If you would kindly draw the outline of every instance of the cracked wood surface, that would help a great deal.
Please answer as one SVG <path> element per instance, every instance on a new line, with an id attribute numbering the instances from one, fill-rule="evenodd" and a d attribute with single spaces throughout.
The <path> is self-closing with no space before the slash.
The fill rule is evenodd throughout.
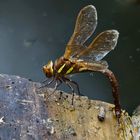
<path id="1" fill-rule="evenodd" d="M 66 140 L 113 140 L 133 140 L 139 140 L 140 123 L 140 114 L 138 110 L 131 119 L 127 112 L 123 111 L 122 116 L 120 120 L 120 124 L 118 124 L 114 111 L 114 105 L 100 101 L 90 100 L 84 96 L 75 96 L 74 101 L 74 106 L 71 105 L 71 94 L 63 93 L 61 91 L 57 91 L 51 95 L 52 89 L 42 88 L 38 88 L 42 85 L 40 83 L 36 83 L 20 77 L 1 74 L 0 77 L 0 140 Z M 102 121 L 99 121 L 98 116 L 101 115 Z"/>

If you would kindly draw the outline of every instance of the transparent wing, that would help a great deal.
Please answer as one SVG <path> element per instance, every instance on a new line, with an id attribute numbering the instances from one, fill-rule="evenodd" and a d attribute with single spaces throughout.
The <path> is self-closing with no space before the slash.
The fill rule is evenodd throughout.
<path id="1" fill-rule="evenodd" d="M 95 29 L 97 24 L 97 14 L 96 9 L 93 5 L 89 5 L 85 7 L 79 12 L 79 13 L 77 18 L 75 27 L 74 32 L 67 45 L 66 48 L 64 56 L 66 58 L 68 58 L 76 55 L 79 51 L 84 49 L 83 45 L 86 40 L 91 36 Z"/>
<path id="2" fill-rule="evenodd" d="M 107 62 L 103 60 L 99 61 L 86 60 L 78 59 L 78 60 L 74 58 L 73 58 L 71 59 L 70 60 L 70 61 L 77 65 L 79 66 L 77 67 L 81 68 L 77 71 L 79 72 L 86 71 L 98 71 L 103 70 L 108 68 L 108 63 Z M 74 70 L 73 72 L 75 72 Z M 73 74 L 72 72 L 71 74 Z"/>
<path id="3" fill-rule="evenodd" d="M 99 34 L 93 41 L 89 46 L 79 53 L 76 57 L 80 59 L 88 60 L 99 61 L 112 50 L 114 49 L 117 43 L 117 42 L 119 35 L 118 31 L 116 30 L 108 30 L 106 31 L 105 31 Z"/>
<path id="4" fill-rule="evenodd" d="M 85 64 L 83 68 L 80 69 L 80 71 L 88 70 L 89 71 L 96 71 L 103 70 L 108 68 L 108 63 L 105 61 L 101 61 L 103 60 L 99 61 L 90 61 L 92 62 L 87 61 L 83 61 L 84 65 Z"/>

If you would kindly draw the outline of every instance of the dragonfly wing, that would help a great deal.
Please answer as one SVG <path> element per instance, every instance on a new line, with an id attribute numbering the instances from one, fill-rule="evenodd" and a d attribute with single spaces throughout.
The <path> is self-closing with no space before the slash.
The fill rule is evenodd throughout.
<path id="1" fill-rule="evenodd" d="M 77 66 L 81 69 L 77 70 L 80 72 L 85 71 L 98 71 L 103 70 L 108 68 L 108 63 L 107 62 L 103 60 L 99 61 L 87 60 L 78 59 L 78 60 L 74 58 L 73 58 L 69 60 L 71 61 L 71 62 L 77 65 L 76 68 Z"/>
<path id="2" fill-rule="evenodd" d="M 114 49 L 117 43 L 117 42 L 119 35 L 118 31 L 116 30 L 108 30 L 106 31 L 105 31 L 99 34 L 93 41 L 89 46 L 89 47 L 86 48 L 77 55 L 77 58 L 86 60 L 87 58 L 87 60 L 90 59 L 94 61 L 99 61 L 104 57 L 112 50 Z"/>
<path id="3" fill-rule="evenodd" d="M 86 66 L 86 68 L 84 65 L 83 69 L 83 71 L 85 67 L 88 71 L 98 71 L 103 70 L 108 68 L 108 63 L 105 61 L 101 61 L 103 60 L 99 61 L 95 61 L 89 62 L 84 61 L 84 62 Z M 82 67 L 81 70 L 82 72 Z"/>
<path id="4" fill-rule="evenodd" d="M 95 29 L 97 24 L 97 14 L 96 9 L 93 5 L 89 5 L 85 7 L 79 12 L 79 13 L 77 18 L 75 27 L 74 32 L 67 45 L 66 48 L 64 56 L 65 58 L 69 58 L 74 56 L 78 54 L 80 52 L 78 51 L 84 50 L 83 44 L 84 44 L 87 39 L 91 36 Z"/>
<path id="5" fill-rule="evenodd" d="M 82 61 L 84 62 L 80 62 L 76 63 L 80 66 L 79 72 L 89 71 L 93 71 L 92 72 L 104 70 L 108 68 L 108 65 L 106 61 L 96 61 L 90 62 Z"/>

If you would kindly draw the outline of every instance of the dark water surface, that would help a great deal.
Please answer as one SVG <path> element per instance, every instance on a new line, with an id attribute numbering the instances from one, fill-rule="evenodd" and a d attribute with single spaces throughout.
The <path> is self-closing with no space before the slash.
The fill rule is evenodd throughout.
<path id="1" fill-rule="evenodd" d="M 71 1 L 60 0 L 0 0 L 0 73 L 16 75 L 32 79 L 34 81 L 42 81 L 45 77 L 43 74 L 41 69 L 43 65 L 47 63 L 50 59 L 54 60 L 60 56 L 64 53 L 65 47 L 73 31 L 74 26 L 76 17 L 80 9 L 85 6 L 89 4 L 93 4 L 96 8 L 98 13 L 98 25 L 94 35 L 91 37 L 90 42 L 99 33 L 105 30 L 110 29 L 117 29 L 120 33 L 118 44 L 115 50 L 108 54 L 104 59 L 108 61 L 110 68 L 116 75 L 119 80 L 121 91 L 121 101 L 123 108 L 124 108 L 131 113 L 136 106 L 140 104 L 140 8 L 139 1 L 133 0 L 110 0 L 106 1 L 98 0 L 69 0 Z M 92 74 L 89 73 L 85 74 L 77 74 L 72 78 L 79 83 L 82 94 L 89 96 L 90 98 L 103 100 L 108 102 L 112 102 L 112 98 L 110 85 L 107 79 L 102 74 L 96 73 Z M 62 87 L 63 89 L 66 87 Z"/>

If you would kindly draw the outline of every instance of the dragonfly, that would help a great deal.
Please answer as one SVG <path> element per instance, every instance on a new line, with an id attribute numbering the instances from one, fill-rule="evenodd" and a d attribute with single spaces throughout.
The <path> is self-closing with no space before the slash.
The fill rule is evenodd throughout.
<path id="1" fill-rule="evenodd" d="M 65 83 L 72 91 L 72 101 L 73 103 L 74 95 L 74 87 L 77 88 L 78 93 L 80 94 L 79 86 L 75 81 L 71 80 L 69 75 L 72 75 L 77 73 L 88 72 L 99 72 L 107 76 L 111 84 L 115 107 L 115 114 L 117 118 L 120 118 L 121 114 L 121 109 L 119 95 L 119 87 L 118 82 L 114 74 L 111 70 L 108 69 L 108 63 L 104 60 L 102 60 L 108 53 L 116 47 L 117 41 L 119 36 L 119 32 L 116 30 L 107 30 L 103 32 L 100 33 L 87 47 L 85 44 L 86 42 L 93 33 L 95 31 L 97 24 L 97 13 L 96 8 L 92 5 L 87 5 L 80 11 L 77 17 L 75 26 L 74 31 L 68 43 L 67 43 L 64 55 L 57 59 L 54 63 L 50 61 L 45 65 L 43 66 L 43 70 L 45 74 L 48 79 L 52 79 L 45 85 L 49 85 L 55 81 L 55 85 L 54 89 L 56 89 L 63 83 Z"/>

